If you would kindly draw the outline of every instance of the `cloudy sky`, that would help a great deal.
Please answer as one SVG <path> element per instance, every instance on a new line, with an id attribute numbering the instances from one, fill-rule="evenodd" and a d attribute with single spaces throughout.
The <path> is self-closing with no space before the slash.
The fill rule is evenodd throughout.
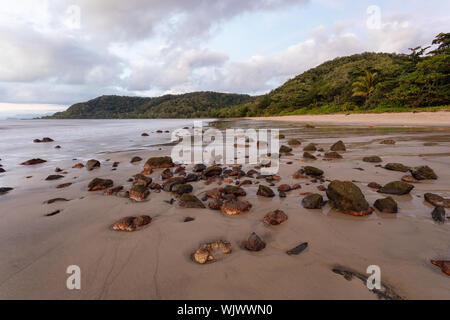
<path id="1" fill-rule="evenodd" d="M 437 33 L 450 31 L 450 1 L 442 0 L 242 0 L 0 0 L 0 112 L 16 113 L 47 112 L 104 94 L 155 96 L 167 93 L 180 93 L 202 90 L 256 94 L 268 92 L 290 78 L 329 59 L 364 51 L 387 52 L 407 52 L 409 47 L 429 44 Z"/>

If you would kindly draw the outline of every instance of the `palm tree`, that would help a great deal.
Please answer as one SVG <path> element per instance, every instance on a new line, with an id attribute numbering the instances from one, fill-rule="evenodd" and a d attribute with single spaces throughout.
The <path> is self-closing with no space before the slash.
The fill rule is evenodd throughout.
<path id="1" fill-rule="evenodd" d="M 368 71 L 365 71 L 365 75 L 357 78 L 357 81 L 354 82 L 352 86 L 353 86 L 353 96 L 357 96 L 364 97 L 367 101 L 367 99 L 374 90 L 375 88 L 377 73 L 372 73 Z"/>

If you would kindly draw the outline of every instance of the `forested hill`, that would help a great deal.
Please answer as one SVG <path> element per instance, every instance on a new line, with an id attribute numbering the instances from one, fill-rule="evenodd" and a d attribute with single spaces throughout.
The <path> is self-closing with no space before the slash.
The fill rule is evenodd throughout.
<path id="1" fill-rule="evenodd" d="M 59 112 L 48 118 L 65 119 L 112 119 L 135 118 L 195 118 L 218 117 L 221 109 L 232 106 L 251 102 L 255 99 L 248 95 L 220 93 L 212 92 L 194 92 L 180 95 L 166 95 L 154 98 L 142 97 L 110 96 L 102 96 L 86 102 L 74 104 L 64 112 Z"/>
<path id="2" fill-rule="evenodd" d="M 392 111 L 406 111 L 422 109 L 428 107 L 443 107 L 448 109 L 450 104 L 450 33 L 441 33 L 432 41 L 433 49 L 419 47 L 410 49 L 411 54 L 365 53 L 339 58 L 326 62 L 299 75 L 267 94 L 256 97 L 246 95 L 209 92 L 197 92 L 180 95 L 167 95 L 155 98 L 104 96 L 86 102 L 73 105 L 65 112 L 56 113 L 52 118 L 180 118 L 264 116 L 298 114 L 314 114 L 343 112 Z"/>

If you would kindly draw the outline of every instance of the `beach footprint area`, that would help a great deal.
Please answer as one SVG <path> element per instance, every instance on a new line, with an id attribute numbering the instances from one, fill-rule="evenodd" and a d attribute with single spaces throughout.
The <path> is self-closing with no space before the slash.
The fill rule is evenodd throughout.
<path id="1" fill-rule="evenodd" d="M 0 269 L 0 299 L 450 299 L 450 226 L 449 222 L 450 192 L 450 128 L 445 126 L 425 127 L 348 125 L 252 120 L 223 121 L 214 123 L 215 128 L 280 128 L 280 170 L 274 175 L 261 175 L 261 165 L 245 165 L 176 164 L 170 157 L 170 133 L 178 127 L 192 128 L 194 122 L 185 120 L 170 127 L 141 120 L 138 125 L 127 119 L 118 130 L 115 123 L 109 122 L 106 132 L 89 135 L 74 123 L 60 124 L 59 130 L 33 129 L 33 140 L 30 135 L 15 136 L 13 145 L 0 144 Z M 81 290 L 68 290 L 68 266 L 78 266 L 81 272 Z M 374 266 L 380 269 L 381 289 L 367 289 L 368 268 Z M 20 147 L 20 152 L 14 151 L 14 144 Z"/>

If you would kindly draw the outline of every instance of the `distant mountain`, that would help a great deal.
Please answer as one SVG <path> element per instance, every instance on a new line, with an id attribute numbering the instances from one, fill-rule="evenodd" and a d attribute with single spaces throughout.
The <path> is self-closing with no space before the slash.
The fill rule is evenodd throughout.
<path id="1" fill-rule="evenodd" d="M 108 96 L 102 96 L 86 102 L 74 104 L 65 111 L 56 113 L 52 116 L 47 118 L 66 119 L 111 119 L 134 118 L 198 118 L 217 117 L 221 109 L 232 106 L 252 102 L 255 98 L 248 95 L 211 92 L 194 92 L 180 95 L 167 95 L 152 98 L 144 97 Z"/>

